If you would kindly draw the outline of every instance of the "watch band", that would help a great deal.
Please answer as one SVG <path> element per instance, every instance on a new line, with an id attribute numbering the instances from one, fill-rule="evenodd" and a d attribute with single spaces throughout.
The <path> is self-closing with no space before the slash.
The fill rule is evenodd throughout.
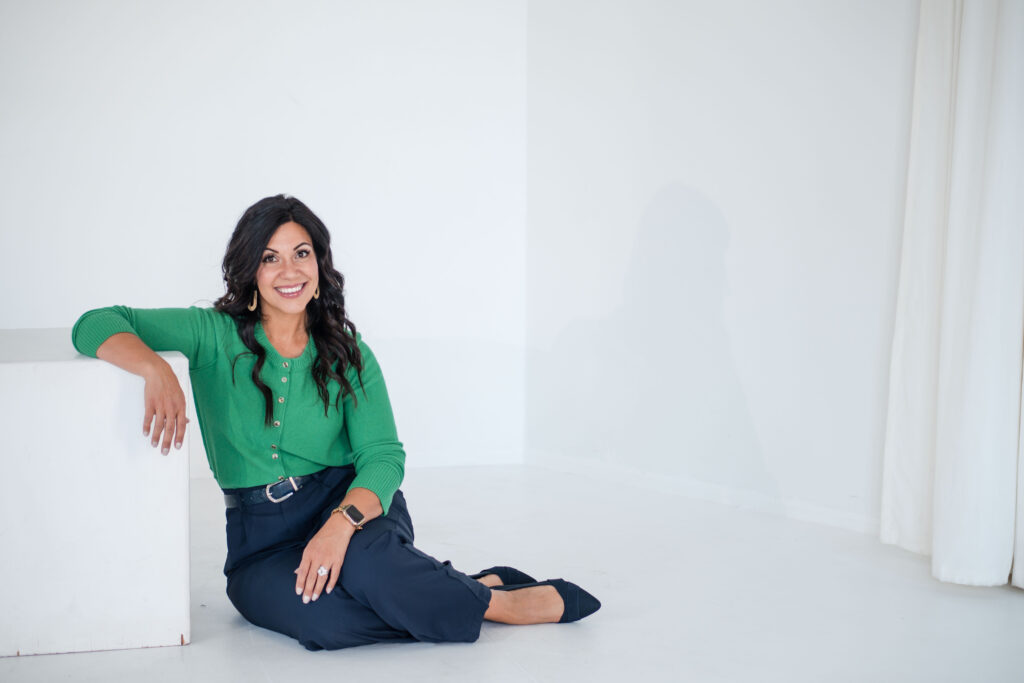
<path id="1" fill-rule="evenodd" d="M 339 513 L 343 516 L 358 530 L 362 530 L 365 517 L 353 504 L 344 504 L 339 506 L 333 510 L 331 514 Z"/>

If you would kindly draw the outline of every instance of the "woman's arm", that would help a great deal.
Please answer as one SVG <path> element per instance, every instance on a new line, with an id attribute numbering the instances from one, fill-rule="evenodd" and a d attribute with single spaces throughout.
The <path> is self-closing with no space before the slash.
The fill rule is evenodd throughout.
<path id="1" fill-rule="evenodd" d="M 392 408 L 381 368 L 373 352 L 358 334 L 359 346 L 363 364 L 360 378 L 352 367 L 345 373 L 354 390 L 354 395 L 346 395 L 343 400 L 345 426 L 353 453 L 353 462 L 356 475 L 350 488 L 367 490 L 375 495 L 377 502 L 368 509 L 372 510 L 381 509 L 381 514 L 387 514 L 394 494 L 404 478 L 405 451 L 398 437 Z M 347 499 L 369 518 L 368 511 L 356 502 Z"/>
<path id="2" fill-rule="evenodd" d="M 166 456 L 173 438 L 176 447 L 181 448 L 185 431 L 185 398 L 177 379 L 167 363 L 155 351 L 177 350 L 187 356 L 191 371 L 214 362 L 217 345 L 217 325 L 221 315 L 214 310 L 195 307 L 183 308 L 139 309 L 122 306 L 112 306 L 88 311 L 80 316 L 72 331 L 72 343 L 79 352 L 107 361 L 146 380 L 143 434 L 148 436 L 152 429 L 152 446 L 163 440 L 162 451 Z"/>
<path id="3" fill-rule="evenodd" d="M 371 350 L 357 334 L 363 364 L 361 383 L 354 369 L 349 369 L 347 376 L 355 391 L 355 397 L 348 395 L 344 398 L 345 427 L 354 455 L 355 478 L 340 504 L 352 504 L 365 516 L 364 523 L 386 513 L 403 478 L 405 455 L 402 445 L 398 440 L 392 410 L 380 366 Z M 329 593 L 338 581 L 348 545 L 356 528 L 340 514 L 332 514 L 306 546 L 299 566 L 296 570 L 296 593 L 302 595 L 303 602 L 316 601 L 325 587 Z M 316 572 L 321 565 L 329 571 L 323 577 Z"/>
<path id="4" fill-rule="evenodd" d="M 164 455 L 168 454 L 173 437 L 175 448 L 181 449 L 187 422 L 185 397 L 176 376 L 168 363 L 149 347 L 134 333 L 120 332 L 112 335 L 97 348 L 96 357 L 145 379 L 143 434 L 148 436 L 152 427 L 151 444 L 155 447 L 162 438 L 163 443 L 161 450 Z"/>

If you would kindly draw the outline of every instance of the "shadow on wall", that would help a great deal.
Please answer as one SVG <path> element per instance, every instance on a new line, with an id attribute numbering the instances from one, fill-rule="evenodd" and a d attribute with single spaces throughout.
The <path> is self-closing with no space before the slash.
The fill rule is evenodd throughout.
<path id="1" fill-rule="evenodd" d="M 708 198 L 691 188 L 672 183 L 657 192 L 644 211 L 624 285 L 622 304 L 602 319 L 571 321 L 549 349 L 531 349 L 528 412 L 529 446 L 538 451 L 644 470 L 651 474 L 693 480 L 778 498 L 777 485 L 765 466 L 733 360 L 723 314 L 726 279 L 725 256 L 729 235 L 722 213 Z"/>

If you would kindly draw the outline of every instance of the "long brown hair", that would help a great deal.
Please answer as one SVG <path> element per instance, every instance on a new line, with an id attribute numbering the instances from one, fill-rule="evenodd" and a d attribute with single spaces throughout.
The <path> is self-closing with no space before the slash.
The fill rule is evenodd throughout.
<path id="1" fill-rule="evenodd" d="M 304 227 L 311 237 L 319 272 L 319 298 L 311 299 L 306 310 L 306 329 L 316 347 L 318 357 L 312 368 L 312 375 L 327 416 L 331 398 L 326 384 L 333 378 L 341 387 L 335 399 L 335 406 L 339 409 L 342 396 L 355 393 L 345 374 L 349 367 L 355 367 L 361 385 L 362 360 L 356 339 L 356 327 L 345 315 L 344 276 L 333 267 L 330 245 L 330 235 L 325 225 L 306 205 L 296 198 L 280 194 L 262 199 L 246 209 L 232 233 L 222 264 L 226 293 L 214 303 L 214 309 L 230 314 L 236 322 L 239 335 L 245 345 L 257 358 L 250 376 L 265 398 L 265 424 L 270 425 L 273 419 L 273 393 L 259 376 L 266 359 L 266 349 L 255 339 L 255 324 L 261 320 L 261 307 L 249 312 L 248 306 L 256 289 L 256 275 L 265 249 L 276 230 L 285 223 L 294 222 Z M 234 364 L 245 352 L 234 359 L 231 372 L 234 379 Z"/>

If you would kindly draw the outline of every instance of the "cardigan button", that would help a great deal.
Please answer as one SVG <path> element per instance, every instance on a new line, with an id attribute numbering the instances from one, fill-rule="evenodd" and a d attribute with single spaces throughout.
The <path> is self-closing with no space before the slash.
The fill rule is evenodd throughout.
<path id="1" fill-rule="evenodd" d="M 289 366 L 289 365 L 288 361 L 284 361 L 282 364 L 284 368 L 288 368 Z"/>
<path id="2" fill-rule="evenodd" d="M 280 403 L 284 403 L 285 399 L 283 396 L 279 396 L 278 398 L 278 402 Z"/>
<path id="3" fill-rule="evenodd" d="M 280 427 L 281 424 L 280 421 L 274 421 L 273 426 L 276 427 Z"/>
<path id="4" fill-rule="evenodd" d="M 286 377 L 282 377 L 281 380 L 283 382 L 287 382 L 288 380 L 288 378 Z"/>
<path id="5" fill-rule="evenodd" d="M 273 458 L 271 459 L 278 459 L 278 455 L 277 453 L 273 453 L 271 457 Z"/>

